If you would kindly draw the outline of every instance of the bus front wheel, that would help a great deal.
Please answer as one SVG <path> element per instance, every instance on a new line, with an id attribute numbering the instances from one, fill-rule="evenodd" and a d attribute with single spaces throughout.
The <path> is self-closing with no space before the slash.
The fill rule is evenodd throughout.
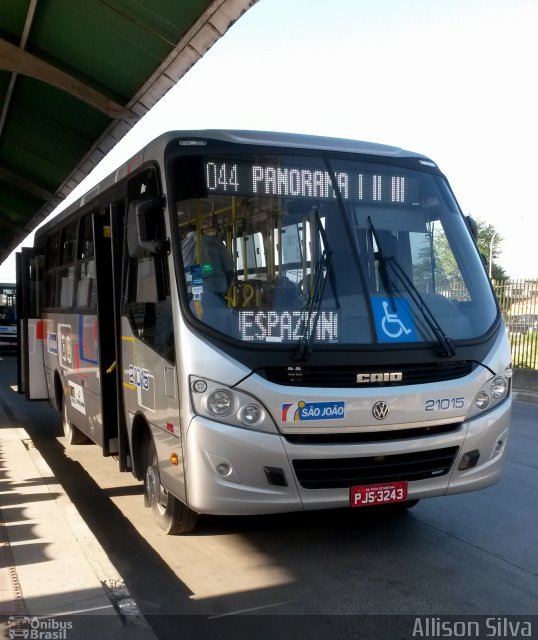
<path id="1" fill-rule="evenodd" d="M 192 510 L 163 488 L 160 482 L 160 476 L 157 456 L 154 442 L 152 440 L 149 447 L 147 464 L 144 479 L 144 491 L 147 504 L 152 508 L 153 515 L 160 529 L 167 535 L 182 534 L 190 533 L 195 527 L 197 520 L 198 514 Z"/>
<path id="2" fill-rule="evenodd" d="M 64 435 L 68 445 L 73 445 L 84 444 L 88 442 L 87 436 L 83 433 L 74 425 L 72 423 L 67 414 L 67 402 L 64 394 L 62 406 L 62 422 Z"/>

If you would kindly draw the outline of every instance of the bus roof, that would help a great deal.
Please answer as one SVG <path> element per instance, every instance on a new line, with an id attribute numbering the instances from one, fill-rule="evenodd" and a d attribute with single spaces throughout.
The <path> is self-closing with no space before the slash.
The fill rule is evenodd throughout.
<path id="1" fill-rule="evenodd" d="M 161 134 L 87 192 L 37 231 L 38 236 L 64 219 L 97 196 L 127 176 L 147 161 L 161 157 L 163 150 L 169 142 L 181 138 L 185 146 L 194 145 L 205 140 L 212 140 L 237 144 L 310 150 L 349 153 L 388 158 L 416 160 L 421 161 L 428 166 L 436 168 L 436 164 L 426 156 L 397 147 L 383 144 L 340 138 L 280 132 L 244 130 L 172 130 Z"/>
<path id="2" fill-rule="evenodd" d="M 200 130 L 196 131 L 171 131 L 161 135 L 154 142 L 161 143 L 175 138 L 210 139 L 239 144 L 250 144 L 264 146 L 272 146 L 318 150 L 336 151 L 383 156 L 425 158 L 425 156 L 396 147 L 382 144 L 349 139 L 312 135 L 265 131 L 239 130 Z"/>

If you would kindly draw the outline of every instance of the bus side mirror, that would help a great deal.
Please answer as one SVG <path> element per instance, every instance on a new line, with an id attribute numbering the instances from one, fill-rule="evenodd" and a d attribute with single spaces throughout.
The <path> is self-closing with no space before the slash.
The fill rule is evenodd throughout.
<path id="1" fill-rule="evenodd" d="M 129 256 L 135 258 L 140 258 L 156 254 L 162 251 L 163 247 L 163 241 L 158 237 L 159 233 L 156 218 L 158 215 L 157 201 L 153 198 L 149 199 L 132 201 L 129 205 L 127 220 L 127 243 Z"/>

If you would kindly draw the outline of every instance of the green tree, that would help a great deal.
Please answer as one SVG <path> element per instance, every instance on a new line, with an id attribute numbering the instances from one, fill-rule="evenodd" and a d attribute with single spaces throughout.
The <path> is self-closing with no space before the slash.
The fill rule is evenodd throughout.
<path id="1" fill-rule="evenodd" d="M 491 276 L 494 281 L 499 281 L 508 279 L 508 275 L 505 271 L 495 260 L 501 256 L 500 244 L 502 241 L 502 237 L 492 224 L 486 222 L 481 220 L 477 220 L 478 232 L 478 238 L 477 242 L 479 250 L 484 259 L 489 273 L 489 266 L 491 260 Z"/>
<path id="2" fill-rule="evenodd" d="M 417 251 L 417 259 L 414 271 L 414 277 L 421 282 L 424 290 L 428 290 L 428 283 L 433 276 L 435 280 L 435 289 L 457 290 L 461 285 L 461 273 L 442 227 L 433 224 L 430 234 L 424 236 L 423 246 Z M 477 244 L 487 271 L 489 272 L 489 259 L 491 246 L 491 269 L 492 279 L 498 282 L 505 280 L 509 277 L 504 270 L 496 261 L 501 252 L 500 245 L 502 239 L 494 226 L 483 221 L 477 221 Z M 435 269 L 432 274 L 432 258 Z"/>

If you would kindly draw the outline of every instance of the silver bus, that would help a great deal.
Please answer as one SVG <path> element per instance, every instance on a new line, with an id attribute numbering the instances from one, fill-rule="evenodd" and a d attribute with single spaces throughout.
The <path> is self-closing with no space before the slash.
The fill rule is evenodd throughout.
<path id="1" fill-rule="evenodd" d="M 250 131 L 182 131 L 163 134 L 37 232 L 34 249 L 23 249 L 19 274 L 24 310 L 23 388 L 28 398 L 46 398 L 63 416 L 63 428 L 69 446 L 92 440 L 144 483 L 144 498 L 165 533 L 186 533 L 194 529 L 198 514 L 239 515 L 381 505 L 403 510 L 424 498 L 481 489 L 498 481 L 505 457 L 511 410 L 511 353 L 498 304 L 476 245 L 472 221 L 463 215 L 444 176 L 430 158 L 394 147 L 340 139 Z"/>

